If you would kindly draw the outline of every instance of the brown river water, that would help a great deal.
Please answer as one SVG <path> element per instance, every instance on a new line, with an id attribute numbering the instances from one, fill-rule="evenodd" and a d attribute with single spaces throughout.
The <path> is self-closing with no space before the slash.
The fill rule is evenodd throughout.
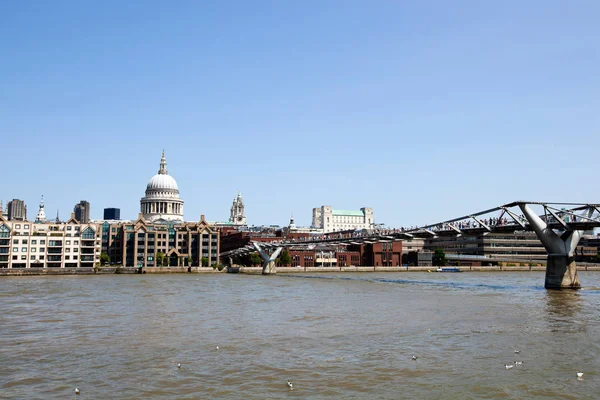
<path id="1" fill-rule="evenodd" d="M 414 273 L 344 273 L 264 276 L 216 274 L 2 277 L 0 283 L 0 399 L 489 399 L 600 399 L 600 272 L 579 273 L 584 291 L 545 291 L 543 272 L 449 273 Z M 524 362 L 509 369 L 504 366 L 515 361 Z M 288 378 L 293 384 L 293 391 L 286 386 Z M 584 372 L 583 379 L 577 379 L 576 372 Z"/>

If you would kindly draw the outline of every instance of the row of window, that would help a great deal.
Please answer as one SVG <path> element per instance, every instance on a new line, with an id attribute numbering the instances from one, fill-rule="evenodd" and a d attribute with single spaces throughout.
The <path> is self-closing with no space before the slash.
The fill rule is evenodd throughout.
<path id="1" fill-rule="evenodd" d="M 39 255 L 36 259 L 36 255 L 30 255 L 30 260 L 32 261 L 39 260 L 43 260 L 45 259 L 45 255 Z M 48 259 L 50 261 L 61 261 L 60 256 L 49 256 Z M 17 255 L 13 255 L 11 260 L 19 260 L 19 256 Z M 27 260 L 27 256 L 25 255 L 21 255 L 20 258 L 22 260 Z M 66 254 L 65 259 L 66 260 L 71 260 L 71 256 L 67 255 Z M 78 255 L 73 255 L 73 260 L 78 260 Z"/>

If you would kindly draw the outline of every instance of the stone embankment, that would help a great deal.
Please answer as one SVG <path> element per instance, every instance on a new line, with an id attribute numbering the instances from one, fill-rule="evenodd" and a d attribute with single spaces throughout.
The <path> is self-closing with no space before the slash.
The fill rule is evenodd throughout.
<path id="1" fill-rule="evenodd" d="M 190 273 L 215 274 L 228 272 L 226 268 L 222 270 L 204 267 L 145 267 L 141 268 L 131 267 L 104 267 L 100 268 L 24 268 L 0 269 L 0 276 L 21 276 L 44 275 L 97 275 L 120 274 L 176 274 Z M 347 267 L 277 267 L 276 271 L 281 274 L 292 273 L 328 273 L 351 272 L 435 272 L 436 267 L 430 266 L 408 267 L 404 266 L 390 267 L 360 267 L 351 266 Z M 528 271 L 545 271 L 545 266 L 462 266 L 457 268 L 463 272 Z M 262 267 L 250 267 L 236 266 L 229 271 L 244 274 L 262 274 Z M 577 266 L 578 271 L 600 271 L 600 265 L 592 264 Z"/>

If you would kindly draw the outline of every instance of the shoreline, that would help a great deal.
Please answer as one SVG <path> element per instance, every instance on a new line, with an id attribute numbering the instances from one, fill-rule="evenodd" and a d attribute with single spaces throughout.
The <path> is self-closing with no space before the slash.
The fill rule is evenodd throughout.
<path id="1" fill-rule="evenodd" d="M 262 275 L 262 267 L 237 267 L 229 271 L 225 268 L 221 272 L 217 269 L 202 267 L 150 267 L 117 267 L 95 268 L 22 268 L 0 269 L 0 277 L 5 276 L 51 276 L 74 275 L 84 275 L 141 274 L 209 274 L 236 273 L 250 275 Z M 277 267 L 277 274 L 302 273 L 327 273 L 372 272 L 376 273 L 395 272 L 428 272 L 435 273 L 437 267 L 429 266 L 421 266 L 417 267 Z M 462 272 L 536 272 L 545 271 L 547 267 L 537 266 L 462 266 L 457 268 Z M 577 266 L 577 271 L 600 271 L 600 265 Z"/>

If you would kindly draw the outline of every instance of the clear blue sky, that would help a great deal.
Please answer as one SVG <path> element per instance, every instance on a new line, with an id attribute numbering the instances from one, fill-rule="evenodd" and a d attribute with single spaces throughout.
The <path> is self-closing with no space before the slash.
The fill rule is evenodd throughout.
<path id="1" fill-rule="evenodd" d="M 103 207 L 120 207 L 123 218 L 136 218 L 147 181 L 158 171 L 161 150 L 165 148 L 170 174 L 176 177 L 185 206 L 185 220 L 227 220 L 233 196 L 241 189 L 250 224 L 286 224 L 292 212 L 298 225 L 310 225 L 312 208 L 326 204 L 341 209 L 374 208 L 376 221 L 395 227 L 432 223 L 516 200 L 600 202 L 599 168 L 600 120 L 600 1 L 483 1 L 111 1 L 0 1 L 0 143 L 2 158 L 0 199 L 24 198 L 30 219 L 35 217 L 40 196 L 44 195 L 48 215 L 66 218 L 80 199 L 91 201 L 93 218 L 101 218 Z"/>

